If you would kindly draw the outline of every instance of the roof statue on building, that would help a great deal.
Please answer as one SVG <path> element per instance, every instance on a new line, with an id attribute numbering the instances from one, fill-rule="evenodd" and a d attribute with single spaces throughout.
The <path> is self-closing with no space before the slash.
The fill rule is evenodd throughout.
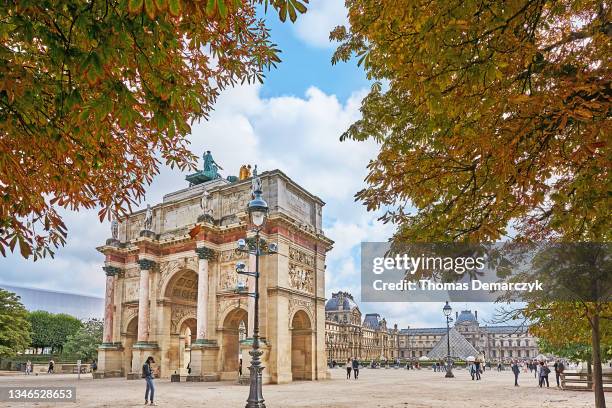
<path id="1" fill-rule="evenodd" d="M 242 181 L 243 180 L 245 180 L 251 177 L 251 165 L 249 164 L 247 165 L 242 165 L 240 168 L 238 179 Z"/>
<path id="2" fill-rule="evenodd" d="M 118 238 L 118 228 L 119 226 L 117 218 L 114 214 L 112 217 L 111 224 L 111 236 L 113 240 L 117 240 Z"/>
<path id="3" fill-rule="evenodd" d="M 195 173 L 186 176 L 186 180 L 191 184 L 189 185 L 195 185 L 220 178 L 222 178 L 218 171 L 224 169 L 217 163 L 216 163 L 210 151 L 209 150 L 204 153 L 203 158 L 203 169 L 198 171 Z"/>
<path id="4" fill-rule="evenodd" d="M 152 230 L 153 217 L 152 210 L 150 204 L 147 204 L 143 225 L 143 230 L 148 231 Z"/>

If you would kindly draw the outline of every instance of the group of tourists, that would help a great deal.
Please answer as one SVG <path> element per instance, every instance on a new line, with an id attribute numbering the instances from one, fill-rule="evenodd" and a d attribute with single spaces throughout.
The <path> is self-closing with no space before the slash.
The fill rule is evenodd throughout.
<path id="1" fill-rule="evenodd" d="M 358 379 L 359 373 L 359 360 L 356 358 L 348 358 L 346 363 L 347 379 L 351 379 L 351 371 L 353 372 L 354 380 Z"/>
<path id="2" fill-rule="evenodd" d="M 538 380 L 538 386 L 542 388 L 544 384 L 549 388 L 549 375 L 552 371 L 544 361 L 535 361 L 523 362 L 519 364 L 518 360 L 514 360 L 511 367 L 515 380 L 515 386 L 519 386 L 518 382 L 518 378 L 521 371 L 521 365 L 526 370 L 534 374 L 534 378 Z M 557 387 L 560 387 L 560 378 L 565 369 L 565 364 L 560 360 L 555 360 L 554 367 Z"/>

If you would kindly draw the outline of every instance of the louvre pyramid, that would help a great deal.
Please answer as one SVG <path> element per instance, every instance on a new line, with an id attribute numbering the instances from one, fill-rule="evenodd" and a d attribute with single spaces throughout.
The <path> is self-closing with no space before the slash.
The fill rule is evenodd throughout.
<path id="1" fill-rule="evenodd" d="M 449 333 L 450 335 L 450 345 L 451 357 L 465 360 L 469 356 L 478 356 L 479 352 L 454 328 L 451 328 Z M 448 353 L 447 348 L 447 335 L 445 334 L 427 355 L 428 359 L 435 360 L 445 359 Z"/>

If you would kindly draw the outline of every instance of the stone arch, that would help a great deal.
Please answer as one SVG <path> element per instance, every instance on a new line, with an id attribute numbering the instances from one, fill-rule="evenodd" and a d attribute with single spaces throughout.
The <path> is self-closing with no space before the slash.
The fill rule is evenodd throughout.
<path id="1" fill-rule="evenodd" d="M 233 377 L 237 378 L 239 366 L 240 352 L 240 331 L 242 327 L 247 328 L 248 322 L 248 313 L 246 309 L 242 307 L 230 308 L 223 316 L 223 320 L 221 320 L 220 337 L 220 362 L 221 370 L 224 378 L 228 379 Z"/>
<path id="2" fill-rule="evenodd" d="M 305 310 L 300 309 L 295 312 L 291 319 L 291 370 L 293 380 L 313 380 L 313 337 L 312 320 Z"/>
<path id="3" fill-rule="evenodd" d="M 227 301 L 222 301 L 218 310 L 218 318 L 219 328 L 222 329 L 225 321 L 227 317 L 237 309 L 239 309 L 247 313 L 248 313 L 246 301 L 244 304 L 238 300 L 235 300 L 228 303 Z"/>
<path id="4" fill-rule="evenodd" d="M 299 312 L 304 313 L 310 322 L 314 322 L 314 318 L 312 315 L 311 311 L 307 308 L 300 307 L 290 311 L 288 320 L 290 329 L 293 328 L 293 322 L 295 317 Z"/>

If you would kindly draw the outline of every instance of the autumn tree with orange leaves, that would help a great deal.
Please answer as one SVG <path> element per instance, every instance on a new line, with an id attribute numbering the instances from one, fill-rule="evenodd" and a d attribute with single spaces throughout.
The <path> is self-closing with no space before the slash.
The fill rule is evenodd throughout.
<path id="1" fill-rule="evenodd" d="M 206 119 L 221 91 L 238 83 L 263 81 L 265 71 L 280 61 L 276 45 L 271 42 L 266 22 L 257 16 L 258 7 L 275 9 L 283 22 L 288 17 L 293 21 L 306 10 L 307 0 L 9 0 L 0 7 L 0 253 L 19 248 L 23 257 L 53 255 L 53 249 L 64 243 L 67 231 L 57 209 L 100 208 L 101 220 L 112 212 L 124 214 L 143 198 L 144 190 L 158 172 L 160 160 L 171 166 L 194 168 L 195 158 L 188 148 L 186 138 L 194 121 Z"/>
<path id="2" fill-rule="evenodd" d="M 395 242 L 427 242 L 450 241 L 487 242 L 510 238 L 522 241 L 543 240 L 609 242 L 611 238 L 611 158 L 610 137 L 612 133 L 611 82 L 612 28 L 610 2 L 599 0 L 521 0 L 497 1 L 400 0 L 387 3 L 373 0 L 347 0 L 350 27 L 337 27 L 329 37 L 340 42 L 332 62 L 356 58 L 374 84 L 361 105 L 362 118 L 351 125 L 341 138 L 360 140 L 373 139 L 380 143 L 379 155 L 370 163 L 365 188 L 356 195 L 370 210 L 385 209 L 382 221 L 396 223 Z M 611 318 L 608 307 L 598 304 L 576 310 L 575 320 L 589 314 L 594 349 L 599 349 L 599 320 Z M 600 362 L 594 352 L 596 407 L 605 407 Z"/>

